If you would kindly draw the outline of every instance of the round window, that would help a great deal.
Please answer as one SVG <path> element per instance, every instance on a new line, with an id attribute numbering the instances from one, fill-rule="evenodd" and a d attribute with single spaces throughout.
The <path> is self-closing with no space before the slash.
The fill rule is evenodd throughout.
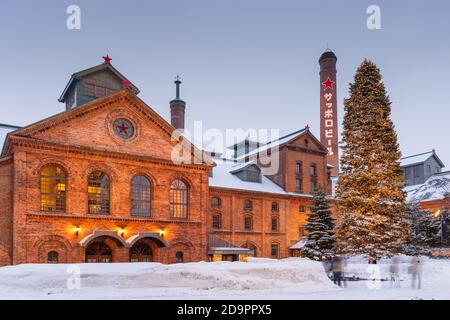
<path id="1" fill-rule="evenodd" d="M 122 118 L 120 119 L 115 120 L 113 125 L 115 134 L 123 139 L 127 139 L 131 138 L 134 134 L 134 128 L 130 121 Z"/>

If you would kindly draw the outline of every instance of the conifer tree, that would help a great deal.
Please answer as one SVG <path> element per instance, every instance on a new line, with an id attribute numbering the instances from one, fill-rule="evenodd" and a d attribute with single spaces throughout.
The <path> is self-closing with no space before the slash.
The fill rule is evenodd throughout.
<path id="1" fill-rule="evenodd" d="M 379 69 L 374 63 L 366 59 L 357 70 L 354 79 L 354 83 L 350 84 L 349 98 L 345 100 L 345 112 L 343 126 L 341 167 L 342 173 L 338 181 L 337 193 L 340 221 L 336 231 L 339 249 L 351 254 L 366 254 L 371 263 L 384 256 L 391 256 L 407 238 L 409 229 L 405 217 L 405 194 L 403 190 L 404 183 L 400 160 L 401 155 L 394 126 L 390 118 L 391 112 L 391 103 L 385 89 Z"/>
<path id="2" fill-rule="evenodd" d="M 304 229 L 308 231 L 305 245 L 302 249 L 302 256 L 315 260 L 322 261 L 331 259 L 335 252 L 335 238 L 334 231 L 335 225 L 325 192 L 321 189 L 315 193 L 313 200 L 313 205 L 307 219 L 307 223 Z"/>
<path id="3" fill-rule="evenodd" d="M 433 214 L 430 210 L 424 210 L 420 209 L 417 203 L 411 203 L 406 205 L 406 219 L 408 220 L 410 227 L 410 232 L 408 240 L 408 244 L 419 245 L 430 245 L 435 244 L 439 241 L 440 231 L 440 221 Z"/>

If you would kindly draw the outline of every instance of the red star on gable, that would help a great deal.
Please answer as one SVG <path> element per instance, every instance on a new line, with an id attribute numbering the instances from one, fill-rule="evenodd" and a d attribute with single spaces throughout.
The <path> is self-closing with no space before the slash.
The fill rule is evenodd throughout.
<path id="1" fill-rule="evenodd" d="M 334 89 L 333 87 L 335 83 L 336 82 L 332 81 L 328 76 L 328 79 L 324 82 L 321 84 L 324 86 L 324 90 L 325 89 L 329 88 L 333 90 Z"/>
<path id="2" fill-rule="evenodd" d="M 119 129 L 119 133 L 129 134 L 128 133 L 128 128 L 129 130 L 128 126 L 124 125 L 126 124 L 122 122 L 121 124 L 116 127 Z"/>
<path id="3" fill-rule="evenodd" d="M 107 55 L 102 57 L 104 59 L 104 63 L 110 63 L 111 59 L 112 60 L 109 56 L 110 55 Z"/>
<path id="4" fill-rule="evenodd" d="M 131 87 L 131 83 L 126 79 L 122 81 L 121 84 L 123 87 L 127 88 Z"/>

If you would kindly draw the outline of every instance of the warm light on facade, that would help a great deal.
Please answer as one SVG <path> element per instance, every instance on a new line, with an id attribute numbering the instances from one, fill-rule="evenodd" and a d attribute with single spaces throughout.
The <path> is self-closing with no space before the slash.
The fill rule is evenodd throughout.
<path id="1" fill-rule="evenodd" d="M 81 228 L 79 226 L 75 226 L 74 229 L 74 233 L 75 231 L 76 236 L 78 236 L 80 231 L 81 231 Z"/>
<path id="2" fill-rule="evenodd" d="M 159 233 L 161 237 L 165 237 L 164 236 L 166 232 L 165 230 L 160 230 Z"/>
<path id="3" fill-rule="evenodd" d="M 125 229 L 121 228 L 119 228 L 117 232 L 118 232 L 118 234 L 122 237 L 124 237 L 125 233 Z"/>

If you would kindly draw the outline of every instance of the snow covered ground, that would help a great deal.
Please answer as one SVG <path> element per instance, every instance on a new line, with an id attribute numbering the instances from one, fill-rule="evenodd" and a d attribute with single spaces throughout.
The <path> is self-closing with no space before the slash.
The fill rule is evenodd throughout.
<path id="1" fill-rule="evenodd" d="M 407 268 L 409 258 L 406 257 L 402 267 L 402 279 L 400 288 L 390 288 L 388 281 L 347 281 L 348 288 L 339 288 L 330 281 L 324 271 L 322 264 L 305 259 L 291 258 L 282 260 L 260 259 L 251 259 L 249 263 L 233 262 L 206 262 L 166 265 L 155 263 L 102 264 L 48 265 L 27 264 L 0 268 L 0 299 L 290 299 L 450 299 L 450 260 L 426 260 L 423 276 L 423 290 L 412 290 Z M 346 275 L 365 279 L 370 271 L 364 260 L 353 257 L 349 262 Z M 389 278 L 389 261 L 383 261 L 376 266 L 380 268 L 380 278 Z"/>

